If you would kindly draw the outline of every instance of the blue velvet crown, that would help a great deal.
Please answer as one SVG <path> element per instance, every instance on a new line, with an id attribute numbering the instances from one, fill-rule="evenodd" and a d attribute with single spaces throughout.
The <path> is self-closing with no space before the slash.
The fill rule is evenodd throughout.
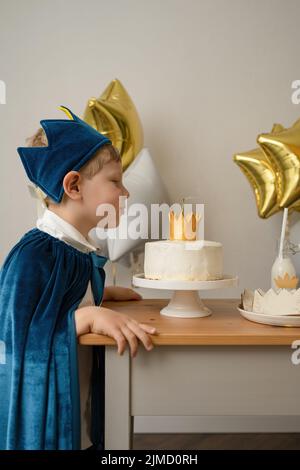
<path id="1" fill-rule="evenodd" d="M 46 134 L 48 141 L 48 146 L 44 147 L 18 147 L 17 150 L 20 156 L 27 175 L 30 180 L 39 187 L 51 198 L 57 202 L 61 201 L 64 191 L 62 183 L 65 175 L 72 170 L 79 170 L 88 160 L 92 158 L 96 151 L 105 144 L 113 142 L 82 120 L 67 108 L 63 106 L 59 107 L 68 115 L 70 119 L 51 119 L 41 120 L 40 123 Z"/>

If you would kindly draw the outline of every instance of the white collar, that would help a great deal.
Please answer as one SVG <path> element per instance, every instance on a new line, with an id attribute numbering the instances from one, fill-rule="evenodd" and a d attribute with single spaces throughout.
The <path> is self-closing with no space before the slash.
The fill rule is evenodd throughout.
<path id="1" fill-rule="evenodd" d="M 92 241 L 89 237 L 85 238 L 74 226 L 62 218 L 52 211 L 46 208 L 42 216 L 37 219 L 36 226 L 39 230 L 46 232 L 51 235 L 71 245 L 81 251 L 87 253 L 93 251 L 100 251 L 99 248 L 95 247 Z"/>

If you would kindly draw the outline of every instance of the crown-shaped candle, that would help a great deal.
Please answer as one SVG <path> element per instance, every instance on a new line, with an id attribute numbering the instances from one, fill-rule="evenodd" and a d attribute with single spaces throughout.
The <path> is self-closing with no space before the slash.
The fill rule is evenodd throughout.
<path id="1" fill-rule="evenodd" d="M 197 213 L 191 212 L 186 215 L 183 214 L 183 208 L 178 215 L 172 209 L 169 213 L 169 240 L 180 240 L 193 241 L 197 239 L 197 234 L 198 224 L 201 218 L 201 215 Z"/>

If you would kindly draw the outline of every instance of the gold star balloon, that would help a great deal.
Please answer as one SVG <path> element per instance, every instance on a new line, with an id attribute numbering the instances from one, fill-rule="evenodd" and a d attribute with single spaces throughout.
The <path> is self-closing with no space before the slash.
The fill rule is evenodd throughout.
<path id="1" fill-rule="evenodd" d="M 99 98 L 93 97 L 89 99 L 83 118 L 86 122 L 110 139 L 115 147 L 117 147 L 121 155 L 123 172 L 128 167 L 143 147 L 143 129 L 137 111 L 133 102 L 129 95 L 119 80 L 115 79 L 106 88 Z"/>
<path id="2" fill-rule="evenodd" d="M 278 211 L 279 207 L 277 203 L 276 180 L 276 176 L 263 151 L 259 148 L 242 153 L 234 155 L 234 160 L 248 179 L 254 191 L 258 213 L 259 217 L 266 218 Z"/>
<path id="3" fill-rule="evenodd" d="M 269 134 L 259 134 L 257 140 L 275 170 L 278 183 L 278 198 L 280 208 L 299 208 L 300 200 L 300 119 L 290 128 L 281 130 L 277 132 Z"/>
<path id="4" fill-rule="evenodd" d="M 268 134 L 262 134 L 258 136 L 257 141 L 260 147 L 250 151 L 234 155 L 233 159 L 241 169 L 248 179 L 254 191 L 257 206 L 258 214 L 261 218 L 267 218 L 285 207 L 295 210 L 300 210 L 299 165 L 300 148 L 300 119 L 290 129 L 286 129 L 280 124 L 274 124 L 272 131 Z M 294 152 L 299 152 L 298 157 Z M 295 147 L 296 142 L 299 147 Z"/>

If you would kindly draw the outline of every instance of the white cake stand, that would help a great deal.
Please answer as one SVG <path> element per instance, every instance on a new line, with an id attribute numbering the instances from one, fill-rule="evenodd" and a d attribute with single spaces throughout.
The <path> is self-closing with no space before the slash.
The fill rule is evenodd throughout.
<path id="1" fill-rule="evenodd" d="M 133 286 L 140 287 L 158 289 L 172 290 L 174 291 L 171 299 L 167 306 L 160 311 L 161 314 L 166 316 L 187 318 L 204 317 L 209 315 L 213 312 L 204 304 L 197 291 L 202 290 L 209 290 L 223 288 L 233 287 L 238 285 L 238 277 L 234 277 L 230 275 L 225 274 L 223 278 L 219 280 L 201 281 L 162 280 L 145 279 L 144 273 L 134 275 L 132 281 Z"/>

